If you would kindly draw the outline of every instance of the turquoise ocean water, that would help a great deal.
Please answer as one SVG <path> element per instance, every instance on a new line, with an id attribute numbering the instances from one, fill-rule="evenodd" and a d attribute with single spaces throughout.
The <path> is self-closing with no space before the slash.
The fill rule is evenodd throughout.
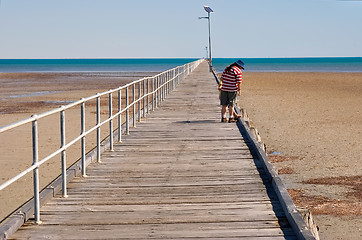
<path id="1" fill-rule="evenodd" d="M 168 59 L 0 59 L 0 72 L 160 72 L 196 60 L 192 58 L 172 58 Z M 328 57 L 326 58 L 245 58 L 241 59 L 245 62 L 245 71 L 256 72 L 300 72 L 362 72 L 362 57 Z M 217 72 L 222 72 L 227 65 L 237 60 L 236 58 L 213 58 L 213 65 Z"/>

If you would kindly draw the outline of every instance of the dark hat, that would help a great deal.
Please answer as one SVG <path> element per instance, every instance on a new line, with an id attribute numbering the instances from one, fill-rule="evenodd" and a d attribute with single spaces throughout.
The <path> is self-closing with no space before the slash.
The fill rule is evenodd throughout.
<path id="1" fill-rule="evenodd" d="M 241 60 L 236 61 L 235 63 L 244 69 L 244 62 Z"/>

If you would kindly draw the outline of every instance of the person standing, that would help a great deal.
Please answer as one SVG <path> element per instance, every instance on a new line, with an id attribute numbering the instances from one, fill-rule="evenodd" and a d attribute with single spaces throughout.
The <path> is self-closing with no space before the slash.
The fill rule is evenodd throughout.
<path id="1" fill-rule="evenodd" d="M 222 106 L 221 113 L 222 117 L 221 122 L 227 122 L 226 113 L 228 107 L 229 113 L 229 122 L 236 122 L 240 115 L 238 115 L 234 112 L 233 105 L 237 95 L 237 93 L 239 97 L 241 93 L 242 73 L 243 68 L 244 70 L 244 62 L 241 60 L 236 61 L 238 62 L 233 63 L 226 67 L 222 75 L 221 80 L 219 87 L 219 90 L 221 90 L 220 97 L 220 105 Z"/>

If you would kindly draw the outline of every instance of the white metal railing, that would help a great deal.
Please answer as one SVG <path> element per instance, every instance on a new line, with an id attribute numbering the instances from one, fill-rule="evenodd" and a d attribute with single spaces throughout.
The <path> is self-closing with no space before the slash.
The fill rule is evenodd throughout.
<path id="1" fill-rule="evenodd" d="M 102 126 L 109 123 L 109 149 L 113 150 L 114 137 L 113 136 L 114 129 L 113 124 L 113 119 L 118 118 L 118 141 L 121 142 L 122 128 L 122 114 L 125 113 L 125 131 L 128 136 L 130 125 L 130 110 L 132 107 L 132 125 L 135 126 L 137 118 L 139 120 L 152 110 L 153 111 L 166 96 L 167 94 L 177 86 L 179 82 L 197 67 L 202 60 L 198 60 L 193 62 L 168 70 L 152 77 L 146 77 L 132 82 L 117 88 L 91 96 L 53 110 L 37 115 L 33 115 L 29 118 L 0 128 L 0 134 L 23 125 L 32 123 L 32 146 L 33 162 L 31 166 L 14 177 L 0 185 L 0 191 L 29 173 L 33 171 L 34 205 L 34 218 L 35 222 L 40 223 L 39 175 L 39 167 L 50 159 L 59 154 L 61 155 L 62 177 L 62 195 L 67 197 L 66 160 L 66 150 L 71 146 L 81 140 L 81 157 L 82 175 L 86 177 L 86 162 L 85 137 L 96 130 L 97 139 L 96 143 L 97 155 L 97 161 L 100 162 L 101 158 L 101 136 L 100 131 Z M 58 150 L 39 160 L 38 131 L 38 120 L 54 114 L 60 114 L 60 124 L 61 146 Z M 77 137 L 67 142 L 65 138 L 65 110 L 81 105 L 81 134 Z M 88 130 L 85 127 L 85 102 L 96 99 L 96 125 Z M 109 115 L 107 119 L 101 122 L 100 117 L 101 111 L 100 98 L 108 95 Z M 116 113 L 114 114 L 112 98 L 114 93 L 118 94 L 118 108 Z M 122 110 L 122 100 L 121 91 L 125 90 L 125 106 Z M 130 88 L 132 91 L 132 101 L 130 101 Z M 136 99 L 136 88 L 138 88 L 138 95 Z M 138 110 L 136 115 L 136 104 Z"/>

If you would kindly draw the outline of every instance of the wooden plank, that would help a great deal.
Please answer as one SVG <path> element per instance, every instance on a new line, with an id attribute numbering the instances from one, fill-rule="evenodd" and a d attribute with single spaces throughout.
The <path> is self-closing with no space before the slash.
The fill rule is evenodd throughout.
<path id="1" fill-rule="evenodd" d="M 31 237 L 35 239 L 85 239 L 296 239 L 290 230 L 282 230 L 278 228 L 270 227 L 273 223 L 261 225 L 259 229 L 257 222 L 249 223 L 245 226 L 239 222 L 230 224 L 210 223 L 188 224 L 156 224 L 126 225 L 122 226 L 116 225 L 60 225 L 56 225 L 52 226 L 52 231 L 49 231 L 47 225 L 39 226 L 39 231 L 33 231 L 31 230 L 24 234 L 24 237 Z M 69 236 L 68 232 L 77 233 L 77 235 Z M 23 231 L 29 230 L 25 227 Z"/>

